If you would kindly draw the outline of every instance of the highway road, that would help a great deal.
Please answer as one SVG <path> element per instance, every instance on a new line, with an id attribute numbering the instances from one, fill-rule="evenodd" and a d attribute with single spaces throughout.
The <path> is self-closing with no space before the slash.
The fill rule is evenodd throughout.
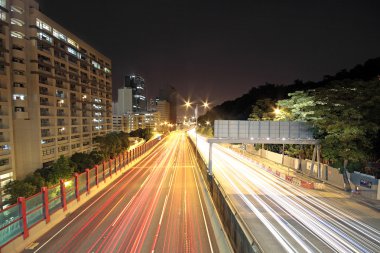
<path id="1" fill-rule="evenodd" d="M 310 190 L 298 187 L 278 178 L 263 170 L 259 165 L 224 147 L 214 144 L 213 151 L 213 170 L 214 174 L 235 206 L 250 230 L 255 236 L 265 252 L 380 252 L 380 213 L 349 199 L 345 193 Z M 198 136 L 198 146 L 202 155 L 208 160 L 208 145 L 204 138 Z M 190 134 L 194 139 L 194 133 Z"/>
<path id="2" fill-rule="evenodd" d="M 199 188 L 199 173 L 195 166 L 194 154 L 190 148 L 186 135 L 182 132 L 174 132 L 162 141 L 149 155 L 111 185 L 66 218 L 37 241 L 38 245 L 32 250 L 24 250 L 28 252 L 127 252 L 218 252 L 219 251 L 202 195 Z"/>

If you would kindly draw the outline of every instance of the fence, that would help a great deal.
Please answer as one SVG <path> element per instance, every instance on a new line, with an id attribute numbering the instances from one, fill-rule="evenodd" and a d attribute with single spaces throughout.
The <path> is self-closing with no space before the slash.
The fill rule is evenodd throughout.
<path id="1" fill-rule="evenodd" d="M 22 235 L 24 239 L 29 238 L 29 231 L 32 227 L 45 220 L 46 224 L 50 222 L 50 216 L 54 213 L 61 209 L 67 211 L 67 204 L 75 200 L 80 201 L 81 195 L 90 193 L 91 188 L 98 187 L 99 183 L 111 177 L 115 174 L 120 174 L 121 169 L 135 159 L 139 157 L 151 148 L 162 139 L 159 137 L 120 154 L 115 158 L 98 165 L 91 169 L 87 169 L 84 173 L 78 174 L 76 173 L 73 178 L 65 180 L 60 179 L 59 184 L 48 188 L 43 186 L 40 193 L 27 198 L 19 197 L 17 203 L 6 208 L 0 212 L 0 249 Z"/>
<path id="2" fill-rule="evenodd" d="M 229 200 L 227 195 L 222 188 L 220 184 L 214 176 L 210 176 L 207 172 L 207 167 L 204 160 L 199 151 L 196 158 L 202 175 L 209 191 L 214 204 L 221 220 L 223 224 L 224 229 L 228 236 L 231 244 L 233 248 L 234 252 L 249 253 L 258 252 L 262 252 L 261 248 L 252 234 L 246 226 L 244 222 L 237 211 Z M 194 150 L 195 150 L 194 142 L 190 141 Z"/>
<path id="3" fill-rule="evenodd" d="M 308 175 L 335 186 L 339 188 L 344 189 L 344 182 L 342 174 L 340 174 L 339 170 L 330 166 L 321 163 L 320 170 L 318 174 L 317 163 L 314 167 L 314 172 L 310 173 L 311 167 L 311 161 L 302 159 L 300 167 L 302 171 L 305 175 Z M 250 153 L 261 157 L 267 159 L 276 163 L 281 164 L 294 170 L 298 170 L 299 164 L 299 159 L 297 158 L 290 157 L 285 154 L 282 158 L 282 154 L 277 153 L 262 149 L 256 150 L 252 145 L 248 144 L 246 150 Z"/>

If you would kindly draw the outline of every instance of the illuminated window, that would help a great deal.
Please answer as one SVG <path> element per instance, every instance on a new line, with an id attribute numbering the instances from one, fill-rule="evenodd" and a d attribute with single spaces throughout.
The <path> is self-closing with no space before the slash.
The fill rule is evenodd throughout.
<path id="1" fill-rule="evenodd" d="M 70 47 L 68 47 L 68 52 L 72 54 L 73 56 L 74 54 L 77 58 L 81 58 L 81 54 L 72 48 Z"/>
<path id="2" fill-rule="evenodd" d="M 24 24 L 24 22 L 22 20 L 14 18 L 11 18 L 11 23 L 12 25 L 23 26 Z"/>
<path id="3" fill-rule="evenodd" d="M 79 44 L 77 43 L 73 40 L 69 38 L 67 38 L 67 42 L 78 49 L 79 49 Z"/>
<path id="4" fill-rule="evenodd" d="M 17 38 L 23 39 L 25 35 L 23 33 L 14 31 L 11 31 L 11 36 Z"/>
<path id="5" fill-rule="evenodd" d="M 13 100 L 24 100 L 25 99 L 25 95 L 23 94 L 13 94 Z"/>
<path id="6" fill-rule="evenodd" d="M 77 55 L 77 51 L 76 51 L 73 49 L 69 47 L 68 48 L 68 52 L 76 56 Z"/>
<path id="7" fill-rule="evenodd" d="M 58 31 L 59 30 L 53 29 L 53 36 L 61 40 L 66 41 L 67 41 L 67 37 L 63 34 Z"/>
<path id="8" fill-rule="evenodd" d="M 95 68 L 100 69 L 101 69 L 100 64 L 95 61 L 92 60 L 92 64 Z"/>
<path id="9" fill-rule="evenodd" d="M 109 69 L 105 67 L 104 70 L 106 73 L 111 73 L 110 69 Z"/>
<path id="10" fill-rule="evenodd" d="M 38 19 L 36 19 L 36 23 L 37 27 L 39 27 L 41 29 L 46 30 L 50 32 L 51 32 L 51 26 L 44 22 Z"/>
<path id="11" fill-rule="evenodd" d="M 6 7 L 6 0 L 0 0 L 0 6 L 4 7 L 5 9 Z"/>
<path id="12" fill-rule="evenodd" d="M 2 10 L 0 10 L 0 19 L 4 21 L 6 21 L 6 12 L 5 12 Z"/>
<path id="13" fill-rule="evenodd" d="M 44 40 L 47 41 L 52 44 L 53 42 L 52 36 L 51 38 L 49 35 L 48 35 L 42 32 L 39 32 L 38 31 L 37 36 L 40 40 Z"/>
<path id="14" fill-rule="evenodd" d="M 1 180 L 13 177 L 13 172 L 8 172 L 10 173 L 7 173 L 0 175 L 0 180 Z"/>
<path id="15" fill-rule="evenodd" d="M 17 6 L 11 6 L 11 11 L 14 12 L 21 14 L 25 11 L 21 8 Z"/>

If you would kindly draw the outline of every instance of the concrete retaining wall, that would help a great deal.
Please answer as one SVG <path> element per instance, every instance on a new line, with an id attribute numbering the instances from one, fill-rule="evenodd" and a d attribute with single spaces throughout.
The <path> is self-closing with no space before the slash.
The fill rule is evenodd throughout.
<path id="1" fill-rule="evenodd" d="M 321 163 L 320 168 L 320 172 L 318 176 L 318 165 L 316 162 L 314 165 L 314 169 L 313 173 L 310 173 L 311 165 L 311 160 L 301 160 L 301 169 L 304 174 L 318 179 L 339 188 L 344 189 L 344 185 L 343 176 L 338 169 L 332 167 Z M 296 170 L 298 169 L 299 159 L 291 157 L 284 155 L 283 164 L 282 161 L 282 154 L 280 154 L 266 150 L 259 149 L 258 151 L 254 149 L 253 145 L 247 145 L 247 152 L 265 158 L 269 160 L 285 166 Z"/>

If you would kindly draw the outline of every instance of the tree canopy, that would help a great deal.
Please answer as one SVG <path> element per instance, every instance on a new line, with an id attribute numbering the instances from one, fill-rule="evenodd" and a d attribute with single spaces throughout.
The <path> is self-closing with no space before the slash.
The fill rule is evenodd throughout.
<path id="1" fill-rule="evenodd" d="M 303 92 L 296 92 L 289 94 L 290 98 L 277 103 L 285 113 L 282 115 L 284 119 L 308 121 L 316 128 L 315 137 L 321 140 L 323 149 L 322 153 L 325 158 L 333 162 L 351 161 L 352 162 L 361 162 L 378 156 L 377 152 L 374 146 L 379 135 L 380 89 L 380 80 L 366 81 L 358 81 L 346 80 L 344 81 L 335 81 L 325 88 L 320 88 Z"/>

